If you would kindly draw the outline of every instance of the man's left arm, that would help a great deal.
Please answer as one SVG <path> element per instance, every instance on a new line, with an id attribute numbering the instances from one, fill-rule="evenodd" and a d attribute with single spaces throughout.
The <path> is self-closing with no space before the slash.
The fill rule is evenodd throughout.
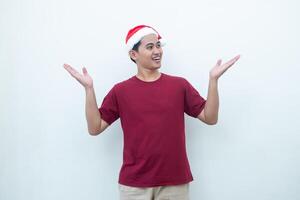
<path id="1" fill-rule="evenodd" d="M 212 69 L 209 74 L 209 81 L 208 92 L 206 101 L 204 109 L 200 113 L 197 118 L 209 125 L 213 125 L 217 123 L 218 119 L 219 102 L 218 87 L 218 80 L 224 72 L 234 64 L 240 57 L 240 54 L 227 62 L 223 64 L 221 60 L 218 60 L 217 64 Z"/>

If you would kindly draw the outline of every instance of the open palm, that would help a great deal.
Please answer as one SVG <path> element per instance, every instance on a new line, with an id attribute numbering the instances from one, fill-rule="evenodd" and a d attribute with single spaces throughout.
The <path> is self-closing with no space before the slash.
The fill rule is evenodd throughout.
<path id="1" fill-rule="evenodd" d="M 237 56 L 233 58 L 227 62 L 223 64 L 222 65 L 222 60 L 218 60 L 218 61 L 215 66 L 214 66 L 210 72 L 210 77 L 214 79 L 217 79 L 229 68 L 240 58 L 240 55 L 237 55 Z"/>
<path id="2" fill-rule="evenodd" d="M 81 74 L 72 67 L 70 65 L 66 64 L 63 65 L 63 66 L 71 75 L 72 76 L 78 81 L 79 81 L 82 86 L 86 88 L 89 88 L 93 86 L 93 81 L 91 77 L 88 73 L 85 67 L 82 68 L 83 74 Z"/>

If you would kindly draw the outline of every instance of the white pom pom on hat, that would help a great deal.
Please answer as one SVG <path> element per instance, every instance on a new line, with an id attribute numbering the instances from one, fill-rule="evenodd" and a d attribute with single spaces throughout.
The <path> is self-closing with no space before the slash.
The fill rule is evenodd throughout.
<path id="1" fill-rule="evenodd" d="M 145 36 L 149 34 L 156 34 L 158 38 L 158 40 L 161 40 L 162 37 L 160 35 L 153 27 L 146 25 L 138 25 L 128 31 L 125 42 L 126 44 L 126 49 L 129 51 L 133 48 L 135 44 L 136 44 Z M 164 43 L 161 44 L 164 45 Z"/>

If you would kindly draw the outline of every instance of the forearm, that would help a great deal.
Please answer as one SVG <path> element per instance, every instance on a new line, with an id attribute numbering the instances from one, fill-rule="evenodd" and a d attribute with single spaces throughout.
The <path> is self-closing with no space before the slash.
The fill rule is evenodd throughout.
<path id="1" fill-rule="evenodd" d="M 219 102 L 218 89 L 218 79 L 216 79 L 210 78 L 209 82 L 207 99 L 206 102 L 204 109 L 205 120 L 209 123 L 213 124 L 217 123 L 218 119 Z"/>
<path id="2" fill-rule="evenodd" d="M 92 86 L 91 88 L 87 88 L 85 89 L 86 93 L 86 107 L 85 105 L 86 113 L 86 118 L 88 126 L 88 130 L 90 134 L 94 134 L 98 132 L 96 131 L 99 131 L 101 127 L 101 116 L 97 106 L 96 98 L 95 94 L 94 89 Z"/>

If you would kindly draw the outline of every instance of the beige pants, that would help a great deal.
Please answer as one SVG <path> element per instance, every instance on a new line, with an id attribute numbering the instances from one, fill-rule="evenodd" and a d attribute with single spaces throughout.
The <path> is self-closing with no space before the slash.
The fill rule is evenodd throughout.
<path id="1" fill-rule="evenodd" d="M 135 187 L 119 184 L 120 200 L 189 200 L 189 183 L 185 184 L 177 185 L 164 186 L 150 187 Z"/>

